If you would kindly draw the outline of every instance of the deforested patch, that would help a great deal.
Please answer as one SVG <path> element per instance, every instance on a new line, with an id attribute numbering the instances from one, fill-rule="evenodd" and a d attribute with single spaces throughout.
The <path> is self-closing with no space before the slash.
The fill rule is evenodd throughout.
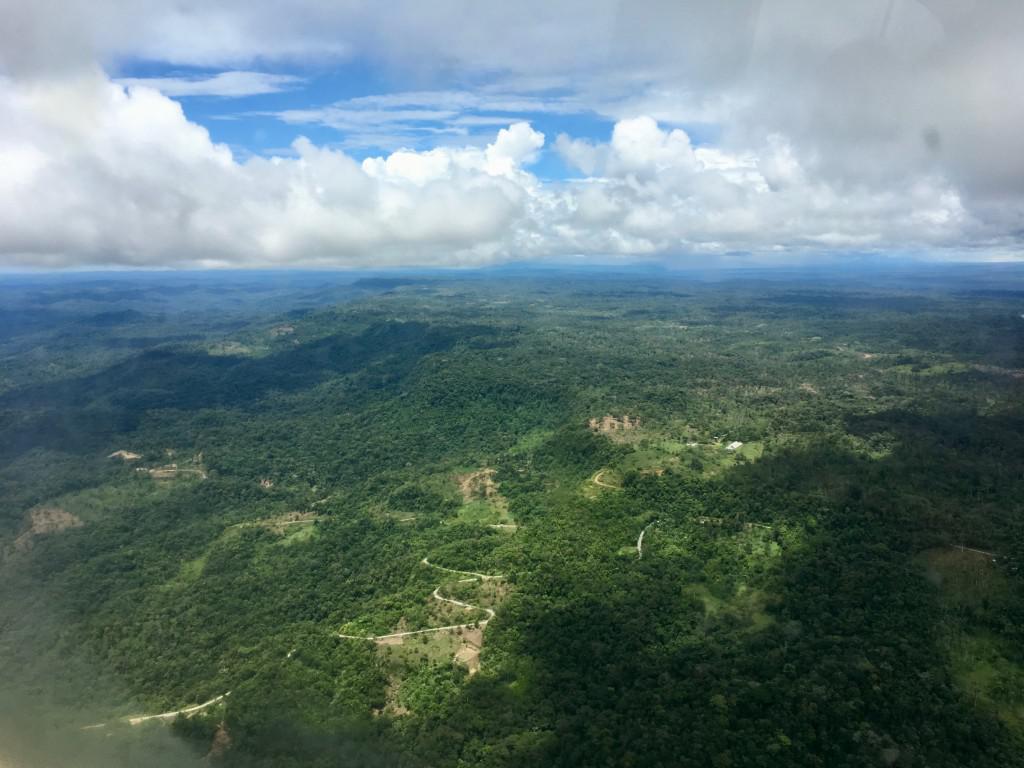
<path id="1" fill-rule="evenodd" d="M 14 542 L 14 547 L 22 552 L 31 548 L 35 537 L 57 533 L 72 528 L 80 527 L 85 524 L 79 517 L 59 507 L 53 506 L 39 506 L 30 511 L 28 515 L 28 527 Z"/>
<path id="2" fill-rule="evenodd" d="M 491 468 L 484 468 L 473 472 L 455 476 L 464 502 L 468 503 L 475 500 L 485 500 L 492 499 L 498 496 L 498 486 L 494 479 L 495 469 Z"/>
<path id="3" fill-rule="evenodd" d="M 630 417 L 627 413 L 619 417 L 609 414 L 599 418 L 595 417 L 589 419 L 588 425 L 592 431 L 607 434 L 627 431 L 635 429 L 640 426 L 640 420 L 636 417 Z"/>

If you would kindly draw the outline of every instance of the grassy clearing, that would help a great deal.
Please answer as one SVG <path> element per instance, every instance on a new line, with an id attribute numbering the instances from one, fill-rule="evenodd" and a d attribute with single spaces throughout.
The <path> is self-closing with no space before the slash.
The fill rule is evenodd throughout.
<path id="1" fill-rule="evenodd" d="M 891 456 L 896 445 L 896 439 L 892 434 L 878 433 L 865 436 L 846 434 L 842 436 L 843 445 L 853 452 L 859 454 L 869 459 L 876 460 L 884 459 Z"/>
<path id="2" fill-rule="evenodd" d="M 193 559 L 183 562 L 177 575 L 165 584 L 165 588 L 179 587 L 193 582 L 201 578 L 206 564 L 213 550 L 231 540 L 241 536 L 245 529 L 263 528 L 280 537 L 274 542 L 274 546 L 291 546 L 315 540 L 322 534 L 316 522 L 319 518 L 311 513 L 291 513 L 270 518 L 231 525 L 224 529 L 219 536 L 210 542 L 203 553 Z"/>
<path id="3" fill-rule="evenodd" d="M 750 588 L 744 583 L 731 588 L 730 586 L 701 583 L 689 585 L 684 588 L 684 593 L 698 600 L 703 605 L 706 622 L 720 620 L 732 621 L 748 631 L 754 632 L 762 630 L 773 623 L 775 619 L 765 611 L 765 595 L 762 591 Z"/>
<path id="4" fill-rule="evenodd" d="M 927 362 L 915 363 L 905 363 L 892 366 L 889 371 L 902 374 L 911 374 L 921 376 L 938 376 L 966 372 L 972 369 L 972 365 L 957 361 L 931 363 Z"/>
<path id="5" fill-rule="evenodd" d="M 653 434 L 633 443 L 634 450 L 622 459 L 614 469 L 608 469 L 602 479 L 609 483 L 617 471 L 619 479 L 624 474 L 631 471 L 647 473 L 678 470 L 695 472 L 705 477 L 712 477 L 728 470 L 743 461 L 756 461 L 762 457 L 765 449 L 764 443 L 759 441 L 748 442 L 736 450 L 730 451 L 725 448 L 729 441 L 712 442 L 693 440 L 684 441 Z"/>
<path id="6" fill-rule="evenodd" d="M 764 452 L 764 443 L 757 441 L 744 443 L 740 448 L 731 451 L 726 449 L 727 441 L 723 440 L 720 444 L 708 446 L 701 446 L 691 450 L 695 451 L 702 468 L 702 474 L 706 477 L 711 477 L 722 473 L 745 461 L 749 462 L 759 460 Z"/>
<path id="7" fill-rule="evenodd" d="M 781 554 L 782 548 L 772 537 L 772 529 L 757 525 L 750 525 L 736 536 L 736 551 L 738 556 L 744 558 L 749 562 L 758 561 L 777 557 Z"/>
<path id="8" fill-rule="evenodd" d="M 508 501 L 500 492 L 498 483 L 494 480 L 495 470 L 488 467 L 454 475 L 454 479 L 462 501 L 456 517 L 461 521 L 482 524 L 509 524 L 515 522 L 508 512 Z"/>
<path id="9" fill-rule="evenodd" d="M 954 639 L 950 651 L 951 664 L 953 676 L 957 683 L 972 701 L 990 710 L 1019 735 L 1024 735 L 1024 667 L 1007 658 L 1005 643 L 1001 638 L 991 633 L 984 632 L 975 634 L 961 634 Z"/>
<path id="10" fill-rule="evenodd" d="M 749 461 L 755 461 L 761 458 L 764 452 L 764 442 L 755 441 L 753 442 L 745 443 L 741 448 L 733 453 L 734 456 L 740 456 Z"/>
<path id="11" fill-rule="evenodd" d="M 917 562 L 924 567 L 927 580 L 940 587 L 944 601 L 950 605 L 976 607 L 1005 593 L 1009 586 L 1006 579 L 989 557 L 972 551 L 962 551 L 953 548 L 930 549 L 918 555 Z"/>
<path id="12" fill-rule="evenodd" d="M 196 558 L 182 563 L 178 577 L 178 581 L 183 582 L 191 582 L 200 578 L 204 569 L 209 556 L 209 552 L 205 552 Z"/>
<path id="13" fill-rule="evenodd" d="M 508 502 L 502 497 L 487 499 L 477 499 L 464 504 L 458 509 L 457 520 L 464 522 L 483 524 L 509 524 L 514 522 L 508 511 Z"/>
<path id="14" fill-rule="evenodd" d="M 438 669 L 447 665 L 463 666 L 473 675 L 479 668 L 479 654 L 484 642 L 484 626 L 459 626 L 452 629 L 391 639 L 377 644 L 377 651 L 383 660 L 393 683 L 392 708 L 403 703 L 411 704 L 408 687 L 417 688 L 416 680 L 422 677 L 426 669 Z M 495 606 L 507 594 L 508 584 L 496 581 L 481 581 L 467 578 L 450 581 L 439 586 L 438 591 L 444 597 L 482 606 Z M 487 618 L 482 609 L 472 610 L 435 600 L 435 610 L 431 613 L 430 622 L 442 625 L 467 623 Z"/>
<path id="15" fill-rule="evenodd" d="M 668 439 L 655 441 L 655 448 L 662 453 L 673 456 L 677 456 L 685 452 L 687 448 L 686 443 L 678 440 Z"/>
<path id="16" fill-rule="evenodd" d="M 291 526 L 280 540 L 276 542 L 275 546 L 291 546 L 302 543 L 312 541 L 320 536 L 320 529 L 312 522 L 308 524 L 299 524 Z"/>
<path id="17" fill-rule="evenodd" d="M 1024 668 L 1019 661 L 1019 656 L 1004 637 L 985 626 L 981 617 L 1008 594 L 1011 585 L 991 557 L 979 553 L 950 548 L 928 550 L 919 554 L 916 559 L 928 580 L 939 588 L 942 601 L 950 610 L 941 628 L 947 650 L 952 675 L 958 686 L 973 703 L 989 710 L 1020 736 L 1024 736 Z"/>
<path id="18" fill-rule="evenodd" d="M 424 634 L 406 638 L 402 644 L 378 646 L 378 652 L 388 665 L 389 671 L 401 677 L 405 676 L 409 670 L 423 664 L 451 663 L 454 656 L 461 646 L 464 631 L 454 629 L 453 631 Z"/>
<path id="19" fill-rule="evenodd" d="M 211 344 L 206 347 L 206 351 L 209 356 L 248 357 L 258 357 L 266 355 L 270 350 L 269 346 L 261 345 L 249 344 L 233 340 L 228 340 Z"/>
<path id="20" fill-rule="evenodd" d="M 511 455 L 517 455 L 531 452 L 539 448 L 554 434 L 554 430 L 537 428 L 528 432 L 519 439 L 507 452 Z"/>
<path id="21" fill-rule="evenodd" d="M 494 607 L 508 594 L 509 588 L 508 582 L 503 579 L 483 580 L 457 580 L 441 585 L 441 594 L 475 605 Z"/>
<path id="22" fill-rule="evenodd" d="M 344 624 L 339 630 L 343 634 L 363 636 L 382 636 L 396 633 L 416 631 L 439 627 L 473 623 L 485 620 L 489 617 L 483 607 L 494 607 L 504 594 L 504 585 L 490 581 L 484 582 L 468 577 L 465 581 L 449 574 L 450 578 L 442 582 L 434 582 L 441 597 L 459 600 L 479 608 L 469 609 L 432 596 L 433 587 L 425 588 L 413 586 L 400 595 L 394 595 L 373 605 L 367 612 Z M 419 642 L 417 635 L 402 642 Z"/>
<path id="23" fill-rule="evenodd" d="M 236 530 L 246 528 L 260 527 L 280 536 L 292 536 L 300 529 L 315 529 L 315 522 L 321 518 L 315 512 L 293 512 L 235 524 L 229 528 Z"/>
<path id="24" fill-rule="evenodd" d="M 111 483 L 60 496 L 52 504 L 63 509 L 87 523 L 99 521 L 103 519 L 116 516 L 124 510 L 136 505 L 151 503 L 170 492 L 166 484 L 146 482 L 148 478 L 139 473 L 130 475 L 122 482 Z"/>
<path id="25" fill-rule="evenodd" d="M 230 526 L 222 531 L 220 535 L 208 543 L 204 551 L 195 558 L 182 562 L 178 573 L 162 585 L 160 589 L 171 590 L 189 585 L 201 578 L 207 562 L 214 548 L 241 535 L 242 528 L 238 526 Z"/>
<path id="26" fill-rule="evenodd" d="M 640 448 L 625 457 L 622 461 L 619 468 L 623 474 L 630 471 L 647 472 L 658 471 L 677 467 L 680 461 L 678 456 L 667 452 L 657 446 L 648 448 Z"/>

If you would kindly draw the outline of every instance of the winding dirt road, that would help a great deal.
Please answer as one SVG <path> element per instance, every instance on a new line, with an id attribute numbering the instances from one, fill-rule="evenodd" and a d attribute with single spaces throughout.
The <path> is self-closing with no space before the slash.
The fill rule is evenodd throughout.
<path id="1" fill-rule="evenodd" d="M 436 587 L 431 596 L 440 601 L 447 602 L 469 610 L 483 610 L 488 614 L 488 618 L 477 623 L 482 626 L 496 615 L 493 609 L 473 605 L 456 599 L 444 597 L 439 593 L 440 587 Z"/>
<path id="2" fill-rule="evenodd" d="M 231 690 L 202 703 L 173 711 L 150 715 L 137 715 L 121 718 L 119 722 L 126 722 L 133 726 L 154 720 L 172 720 L 180 715 L 190 715 L 204 710 L 222 701 L 230 695 Z M 107 723 L 82 726 L 82 730 L 100 729 L 106 727 Z"/>
<path id="3" fill-rule="evenodd" d="M 621 487 L 602 482 L 601 477 L 607 470 L 603 469 L 597 472 L 591 479 L 594 484 L 604 488 L 616 490 L 621 490 Z"/>
<path id="4" fill-rule="evenodd" d="M 637 544 L 636 546 L 638 555 L 638 559 L 642 559 L 643 553 L 643 548 L 642 550 L 644 536 L 649 528 L 658 523 L 658 520 L 653 521 L 643 528 L 638 537 Z"/>
<path id="5" fill-rule="evenodd" d="M 430 567 L 447 572 L 463 575 L 476 577 L 482 580 L 494 580 L 503 579 L 504 575 L 491 575 L 474 572 L 470 572 L 443 567 L 430 562 L 425 556 L 421 561 L 421 563 Z"/>
<path id="6" fill-rule="evenodd" d="M 339 638 L 380 642 L 422 634 L 453 630 L 477 628 L 482 629 L 496 615 L 493 609 L 472 604 L 442 595 L 438 585 L 431 594 L 434 599 L 452 604 L 467 610 L 479 610 L 486 613 L 486 618 L 477 621 L 374 636 L 351 635 L 337 632 Z M 119 720 L 134 726 L 153 720 L 172 720 L 180 715 L 190 715 L 204 710 L 221 702 L 230 695 L 231 690 L 205 702 L 177 710 L 157 714 L 128 716 Z M 470 577 L 458 581 L 492 580 L 503 579 L 503 575 L 486 574 L 446 568 L 432 563 L 425 557 L 420 561 L 425 565 L 446 572 Z M 107 723 L 82 726 L 82 730 L 98 729 L 106 727 Z M 291 658 L 296 649 L 292 649 L 285 658 Z M 295 521 L 299 522 L 314 522 L 312 521 Z"/>
<path id="7" fill-rule="evenodd" d="M 440 595 L 440 585 L 435 588 L 431 596 L 438 601 L 450 603 L 468 610 L 481 610 L 487 614 L 487 618 L 472 622 L 450 625 L 379 635 L 373 635 L 367 636 L 338 633 L 337 636 L 344 639 L 365 640 L 380 643 L 415 635 L 453 630 L 475 628 L 483 628 L 495 615 L 495 611 L 490 608 L 474 605 Z M 505 578 L 501 575 L 492 575 L 446 568 L 432 563 L 425 557 L 421 562 L 426 565 L 446 572 L 473 577 L 469 579 L 462 579 L 459 581 L 492 580 Z"/>
<path id="8" fill-rule="evenodd" d="M 951 545 L 951 548 L 961 551 L 961 552 L 966 551 L 990 557 L 994 560 L 999 556 L 996 553 L 979 549 L 957 545 Z"/>
<path id="9" fill-rule="evenodd" d="M 153 715 L 141 715 L 127 718 L 128 723 L 132 725 L 137 725 L 147 721 L 157 719 L 164 720 L 173 719 L 178 716 L 192 714 L 206 709 L 222 701 L 232 693 L 229 691 L 203 703 L 174 711 Z"/>

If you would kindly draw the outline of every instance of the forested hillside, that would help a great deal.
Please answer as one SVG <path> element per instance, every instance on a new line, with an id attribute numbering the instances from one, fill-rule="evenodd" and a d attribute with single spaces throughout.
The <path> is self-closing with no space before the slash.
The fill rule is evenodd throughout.
<path id="1" fill-rule="evenodd" d="M 190 279 L 6 283 L 0 329 L 0 746 L 14 764 L 189 765 L 204 759 L 225 766 L 1024 766 L 1024 280 L 1020 272 L 937 272 L 926 279 L 888 275 L 884 279 L 727 276 L 714 282 L 673 274 L 525 273 L 362 278 L 226 278 L 218 289 Z"/>

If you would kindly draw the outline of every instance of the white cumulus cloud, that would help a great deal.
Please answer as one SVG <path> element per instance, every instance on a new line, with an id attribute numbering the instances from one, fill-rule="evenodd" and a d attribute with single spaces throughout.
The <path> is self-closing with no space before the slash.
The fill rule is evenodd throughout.
<path id="1" fill-rule="evenodd" d="M 656 255 L 869 249 L 1019 257 L 1024 234 L 1024 4 L 1005 0 L 864 0 L 854 3 L 573 0 L 517 4 L 399 0 L 391 4 L 310 0 L 288 5 L 260 0 L 36 0 L 0 0 L 0 265 L 173 264 L 446 264 L 587 254 Z M 262 114 L 312 132 L 336 131 L 331 148 L 299 140 L 284 159 L 239 158 L 186 117 L 173 97 L 239 97 L 291 90 L 351 63 L 397 85 L 391 93 L 324 96 L 321 104 L 290 97 Z M 555 151 L 581 178 L 541 182 L 530 169 Z M 524 116 L 572 126 L 579 115 L 589 118 L 586 138 L 569 131 L 550 143 Z M 156 64 L 150 71 L 216 73 L 110 80 L 127 61 Z M 336 147 L 390 150 L 358 161 Z M 594 118 L 608 120 L 608 136 L 594 137 Z"/>
<path id="2" fill-rule="evenodd" d="M 95 73 L 80 78 L 35 80 L 28 84 L 0 79 L 0 122 L 7 127 L 0 142 L 0 158 L 11 171 L 0 176 L 0 262 L 9 265 L 301 264 L 474 263 L 508 254 L 508 234 L 524 214 L 530 176 L 521 167 L 543 143 L 543 136 L 523 122 L 502 130 L 490 146 L 396 153 L 359 162 L 340 151 L 318 147 L 303 138 L 294 144 L 295 157 L 236 159 L 227 147 L 212 142 L 206 130 L 188 121 L 178 103 L 145 86 L 122 87 Z"/>
<path id="3" fill-rule="evenodd" d="M 118 83 L 127 86 L 143 86 L 153 88 L 170 97 L 209 96 L 230 98 L 275 93 L 297 86 L 303 82 L 303 78 L 293 75 L 248 71 L 225 71 L 213 75 L 203 76 L 177 77 L 119 78 Z"/>
<path id="4" fill-rule="evenodd" d="M 529 169 L 545 149 L 545 135 L 521 120 L 499 130 L 487 145 L 405 149 L 359 161 L 342 151 L 298 139 L 287 157 L 240 159 L 185 116 L 180 104 L 150 87 L 120 85 L 96 70 L 71 77 L 0 78 L 0 266 L 328 265 L 348 266 L 484 264 L 513 259 L 559 258 L 574 254 L 638 257 L 840 249 L 957 249 L 972 241 L 1011 247 L 1000 224 L 975 216 L 950 178 L 937 169 L 876 186 L 817 175 L 783 133 L 774 133 L 747 149 L 695 146 L 686 132 L 642 115 L 617 121 L 605 142 L 559 136 L 555 149 L 586 176 L 564 181 L 541 181 Z"/>

